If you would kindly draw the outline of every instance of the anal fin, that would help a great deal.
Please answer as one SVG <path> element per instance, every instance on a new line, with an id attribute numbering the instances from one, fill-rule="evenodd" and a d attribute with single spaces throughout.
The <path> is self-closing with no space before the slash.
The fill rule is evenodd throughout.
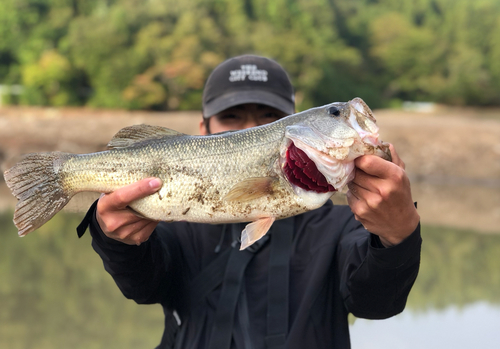
<path id="1" fill-rule="evenodd" d="M 244 250 L 246 248 L 250 246 L 258 240 L 262 238 L 269 230 L 273 223 L 274 223 L 275 219 L 274 217 L 264 217 L 248 224 L 242 232 L 241 237 L 241 243 L 240 250 Z"/>

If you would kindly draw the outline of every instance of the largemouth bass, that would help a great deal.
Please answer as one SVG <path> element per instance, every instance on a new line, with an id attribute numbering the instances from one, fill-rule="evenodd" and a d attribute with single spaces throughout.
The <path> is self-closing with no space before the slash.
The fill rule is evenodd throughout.
<path id="1" fill-rule="evenodd" d="M 164 183 L 157 193 L 131 203 L 130 207 L 139 215 L 158 221 L 184 221 L 210 223 L 250 222 L 241 234 L 241 249 L 245 248 L 265 235 L 275 220 L 292 216 L 320 207 L 337 191 L 342 189 L 353 177 L 354 159 L 365 154 L 374 154 L 390 160 L 388 145 L 380 141 L 376 121 L 369 107 L 359 97 L 347 102 L 337 102 L 291 115 L 269 124 L 239 131 L 233 131 L 207 136 L 192 136 L 158 126 L 138 125 L 124 128 L 115 135 L 108 145 L 109 150 L 88 154 L 75 154 L 58 152 L 30 154 L 4 173 L 6 183 L 18 200 L 13 220 L 21 237 L 40 227 L 65 206 L 74 194 L 84 191 L 107 193 L 147 177 L 159 177 Z"/>

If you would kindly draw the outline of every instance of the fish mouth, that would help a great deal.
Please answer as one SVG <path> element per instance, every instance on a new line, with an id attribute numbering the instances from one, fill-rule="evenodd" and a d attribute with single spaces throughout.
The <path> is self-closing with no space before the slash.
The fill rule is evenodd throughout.
<path id="1" fill-rule="evenodd" d="M 372 111 L 361 98 L 358 97 L 348 102 L 349 110 L 348 124 L 357 132 L 363 143 L 374 147 L 378 147 L 382 144 L 379 140 L 379 128 L 376 123 L 376 119 Z"/>
<path id="2" fill-rule="evenodd" d="M 287 126 L 285 133 L 285 142 L 281 152 L 281 163 L 283 172 L 295 190 L 297 187 L 318 193 L 334 192 L 340 190 L 354 178 L 354 160 L 363 155 L 372 154 L 391 161 L 391 156 L 388 144 L 380 141 L 375 117 L 370 109 L 362 99 L 356 98 L 346 103 L 334 103 L 324 107 L 324 114 L 306 120 L 301 123 Z"/>

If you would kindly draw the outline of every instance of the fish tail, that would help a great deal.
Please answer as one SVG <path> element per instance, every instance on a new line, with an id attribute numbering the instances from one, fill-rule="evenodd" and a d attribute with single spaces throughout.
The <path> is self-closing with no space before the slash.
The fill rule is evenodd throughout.
<path id="1" fill-rule="evenodd" d="M 69 190 L 65 189 L 64 180 L 64 175 L 61 170 L 62 166 L 73 154 L 57 152 L 50 153 L 41 153 L 29 154 L 22 160 L 11 168 L 4 172 L 4 177 L 7 185 L 13 194 L 18 200 L 14 214 L 14 223 L 18 229 L 18 235 L 23 236 L 37 229 L 49 220 L 66 205 L 74 194 Z"/>

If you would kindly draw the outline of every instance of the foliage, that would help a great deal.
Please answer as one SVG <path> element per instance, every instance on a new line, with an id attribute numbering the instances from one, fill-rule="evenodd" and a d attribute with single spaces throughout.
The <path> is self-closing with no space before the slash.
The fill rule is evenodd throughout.
<path id="1" fill-rule="evenodd" d="M 44 105 L 81 105 L 168 110 L 177 109 L 200 109 L 203 84 L 212 69 L 225 58 L 244 53 L 260 54 L 276 59 L 287 69 L 295 85 L 299 109 L 359 96 L 375 107 L 391 105 L 398 100 L 420 100 L 462 105 L 500 105 L 500 3 L 496 0 L 427 0 L 409 1 L 387 0 L 277 0 L 272 2 L 261 0 L 107 0 L 2 0 L 0 9 L 0 84 L 23 84 L 26 92 L 20 99 L 20 103 Z"/>

